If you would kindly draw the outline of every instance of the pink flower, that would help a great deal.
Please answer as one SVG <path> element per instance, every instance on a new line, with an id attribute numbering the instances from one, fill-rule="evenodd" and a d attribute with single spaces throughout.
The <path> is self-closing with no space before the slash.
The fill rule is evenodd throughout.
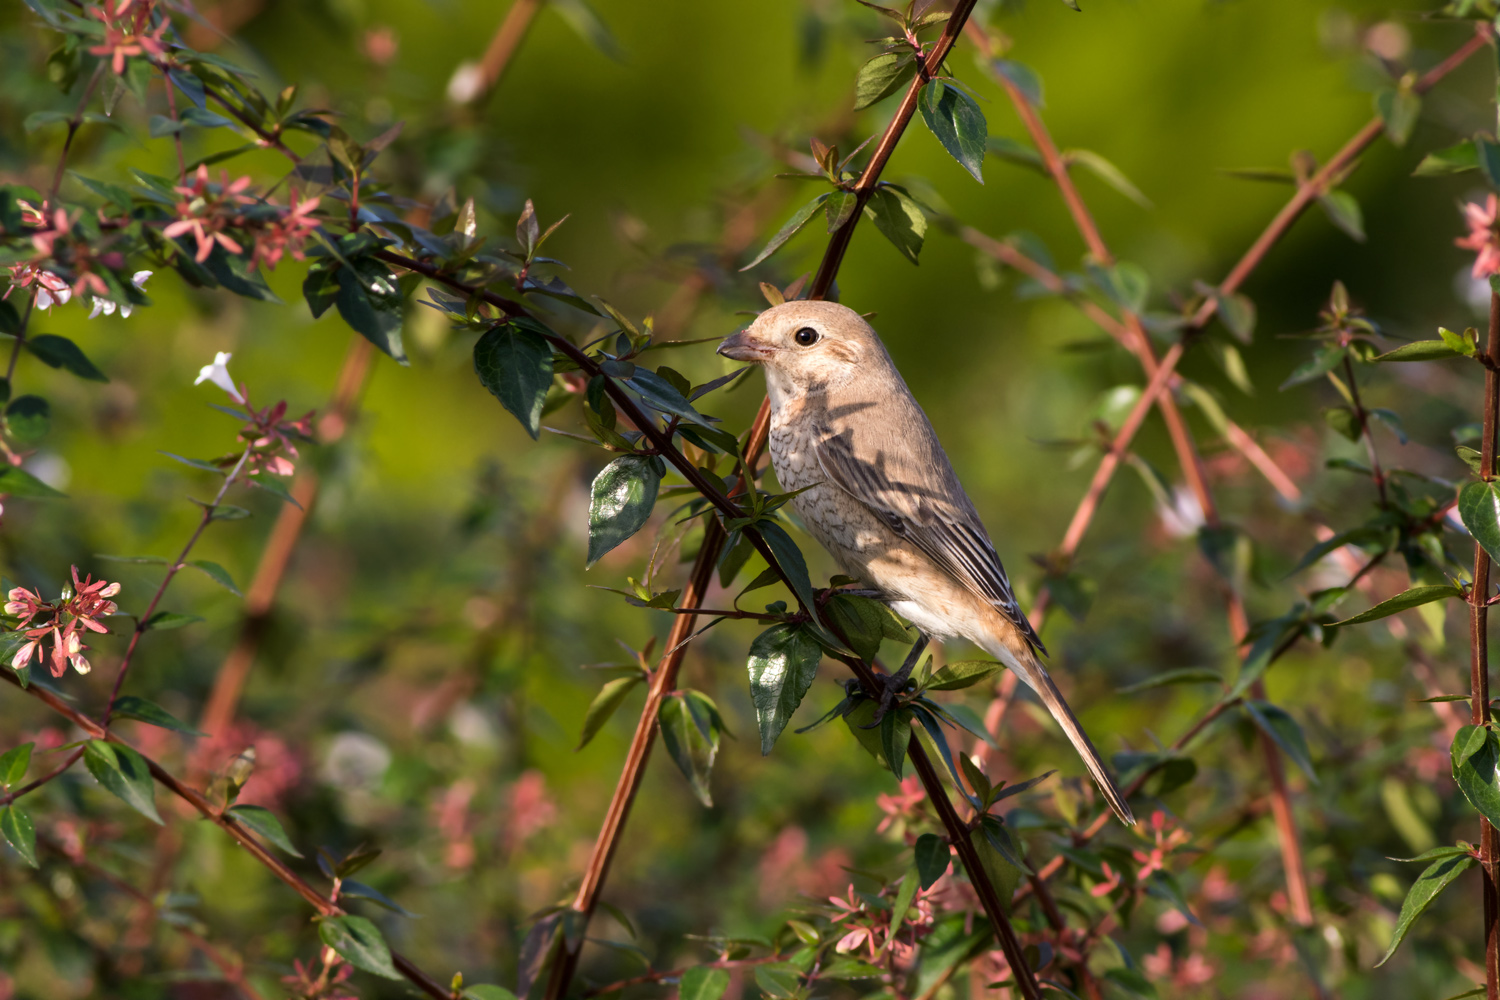
<path id="1" fill-rule="evenodd" d="M 545 779 L 541 772 L 533 769 L 523 773 L 511 788 L 508 795 L 508 825 L 505 832 L 507 850 L 514 851 L 533 835 L 551 824 L 556 819 L 557 809 L 547 793 Z"/>
<path id="2" fill-rule="evenodd" d="M 70 664 L 79 674 L 87 674 L 92 668 L 84 653 L 89 648 L 81 641 L 85 631 L 104 633 L 110 631 L 97 619 L 115 614 L 118 606 L 110 599 L 120 592 L 120 585 L 103 580 L 94 581 L 91 575 L 81 580 L 75 565 L 72 569 L 73 587 L 66 590 L 57 602 L 45 602 L 35 593 L 19 586 L 8 593 L 4 613 L 18 618 L 16 630 L 23 630 L 27 640 L 15 653 L 10 664 L 13 670 L 22 670 L 34 660 L 48 663 L 53 676 L 62 676 Z M 51 644 L 50 654 L 43 651 L 48 639 Z"/>
<path id="3" fill-rule="evenodd" d="M 1470 202 L 1463 205 L 1463 212 L 1470 230 L 1468 235 L 1454 240 L 1458 247 L 1474 251 L 1477 255 L 1471 271 L 1473 279 L 1482 279 L 1500 272 L 1500 235 L 1496 231 L 1497 215 L 1500 211 L 1496 195 L 1492 193 L 1487 196 L 1484 206 Z"/>
<path id="4" fill-rule="evenodd" d="M 1102 898 L 1120 886 L 1122 878 L 1121 873 L 1114 871 L 1107 862 L 1102 862 L 1101 866 L 1106 880 L 1091 887 L 1089 893 L 1096 898 Z"/>
<path id="5" fill-rule="evenodd" d="M 883 833 L 895 823 L 916 818 L 921 805 L 927 798 L 918 778 L 913 775 L 902 780 L 900 793 L 893 795 L 882 793 L 877 794 L 877 805 L 885 815 L 877 827 L 877 832 Z"/>
<path id="6" fill-rule="evenodd" d="M 88 50 L 94 55 L 110 57 L 112 71 L 118 75 L 124 74 L 126 57 L 145 55 L 158 59 L 165 55 L 166 49 L 162 37 L 171 22 L 163 17 L 157 26 L 148 32 L 152 18 L 153 0 L 121 0 L 111 12 L 107 5 L 90 9 L 88 13 L 103 22 L 105 29 L 104 42 Z"/>

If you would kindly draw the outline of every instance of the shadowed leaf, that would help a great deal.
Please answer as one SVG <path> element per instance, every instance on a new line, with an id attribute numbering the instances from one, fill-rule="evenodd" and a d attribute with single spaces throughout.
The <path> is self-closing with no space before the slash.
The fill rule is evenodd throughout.
<path id="1" fill-rule="evenodd" d="M 355 967 L 391 980 L 398 980 L 403 978 L 393 965 L 389 948 L 381 933 L 374 923 L 365 918 L 351 915 L 322 917 L 319 921 L 319 936 L 322 941 Z"/>

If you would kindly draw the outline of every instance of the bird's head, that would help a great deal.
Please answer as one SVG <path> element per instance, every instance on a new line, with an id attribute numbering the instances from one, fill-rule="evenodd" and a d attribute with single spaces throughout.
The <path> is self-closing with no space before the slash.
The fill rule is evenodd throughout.
<path id="1" fill-rule="evenodd" d="M 844 305 L 823 301 L 792 301 L 764 311 L 748 327 L 723 340 L 717 353 L 732 359 L 765 365 L 768 383 L 793 394 L 838 388 L 863 375 L 882 373 L 891 364 L 876 332 L 855 312 Z"/>

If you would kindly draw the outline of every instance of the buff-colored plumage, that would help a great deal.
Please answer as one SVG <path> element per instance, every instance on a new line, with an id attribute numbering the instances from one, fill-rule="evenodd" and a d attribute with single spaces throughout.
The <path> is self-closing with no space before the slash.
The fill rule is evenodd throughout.
<path id="1" fill-rule="evenodd" d="M 848 573 L 884 593 L 893 609 L 931 637 L 968 639 L 1004 663 L 1034 689 L 1069 738 L 1116 814 L 1126 823 L 1134 822 L 1127 804 L 1037 655 L 1046 651 L 1016 601 L 995 550 L 924 412 L 914 399 L 874 330 L 855 312 L 834 302 L 796 301 L 771 308 L 720 346 L 721 355 L 763 365 L 771 407 L 770 452 L 778 480 L 787 491 L 811 487 L 792 502 L 809 530 Z"/>

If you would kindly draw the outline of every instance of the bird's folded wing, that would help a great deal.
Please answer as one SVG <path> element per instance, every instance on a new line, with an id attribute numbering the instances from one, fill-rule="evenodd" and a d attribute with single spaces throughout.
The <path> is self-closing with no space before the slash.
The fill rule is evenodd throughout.
<path id="1" fill-rule="evenodd" d="M 826 479 L 868 508 L 899 536 L 910 541 L 975 594 L 989 601 L 1016 626 L 1034 648 L 1045 654 L 1045 648 L 1017 602 L 1000 559 L 951 469 L 904 470 L 884 451 L 877 451 L 875 463 L 858 457 L 848 432 L 820 439 L 814 449 Z"/>

